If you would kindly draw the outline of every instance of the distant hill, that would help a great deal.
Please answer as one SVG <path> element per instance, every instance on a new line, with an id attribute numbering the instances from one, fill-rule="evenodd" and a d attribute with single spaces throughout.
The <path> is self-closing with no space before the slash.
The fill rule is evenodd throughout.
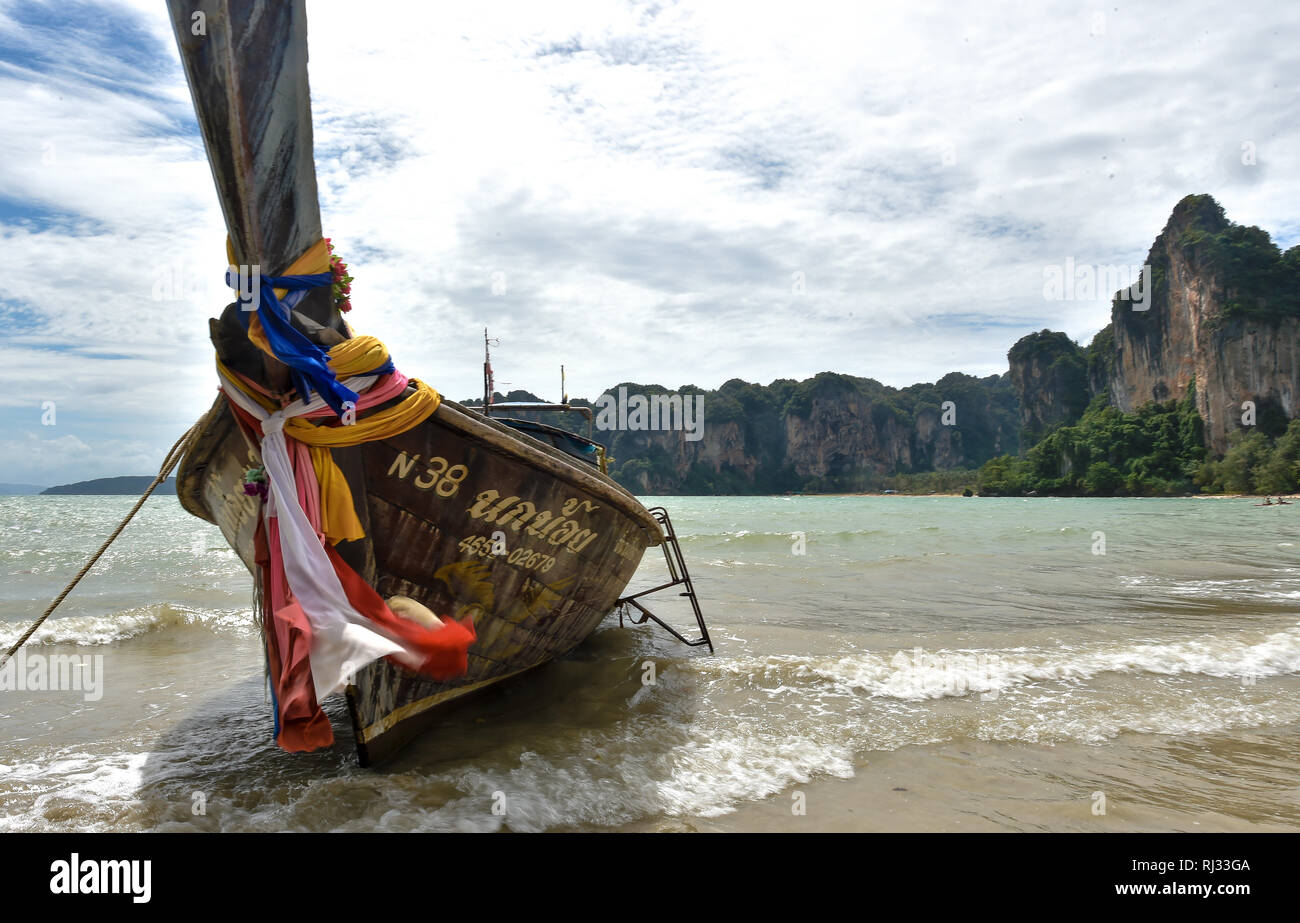
<path id="1" fill-rule="evenodd" d="M 140 495 L 153 480 L 153 476 L 120 476 L 118 477 L 102 478 L 51 487 L 38 492 L 43 495 Z M 176 494 L 175 477 L 168 479 L 155 490 L 155 494 Z"/>
<path id="2" fill-rule="evenodd" d="M 608 448 L 611 476 L 642 495 L 854 492 L 882 489 L 884 480 L 901 473 L 975 469 L 992 458 L 1018 452 L 1019 406 L 1009 372 L 982 378 L 951 372 L 935 383 L 921 383 L 902 388 L 887 387 L 874 379 L 824 372 L 803 381 L 784 379 L 765 385 L 733 379 L 710 391 L 683 384 L 676 419 L 664 410 L 656 420 L 653 408 L 641 427 L 608 428 L 614 412 L 594 414 L 593 436 Z M 603 392 L 610 397 L 601 405 L 570 396 L 570 405 L 605 408 L 620 395 L 665 395 L 665 387 L 624 382 Z M 510 412 L 508 416 L 545 422 L 585 435 L 588 423 L 577 413 Z M 695 440 L 686 432 L 684 395 L 693 395 L 692 420 L 701 423 Z M 534 395 L 516 389 L 502 398 L 509 402 L 537 400 Z M 465 402 L 467 406 L 481 407 L 482 399 Z"/>
<path id="3" fill-rule="evenodd" d="M 0 496 L 7 495 L 33 495 L 41 493 L 45 488 L 39 485 L 8 483 L 0 483 Z"/>

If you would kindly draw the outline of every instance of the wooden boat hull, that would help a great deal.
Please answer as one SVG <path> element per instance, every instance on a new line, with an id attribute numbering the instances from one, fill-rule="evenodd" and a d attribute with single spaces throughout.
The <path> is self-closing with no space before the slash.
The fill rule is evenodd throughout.
<path id="1" fill-rule="evenodd" d="M 347 691 L 361 764 L 380 762 L 436 719 L 440 706 L 549 661 L 582 642 L 612 609 L 648 548 L 662 540 L 661 527 L 633 496 L 593 467 L 446 400 L 427 421 L 401 435 L 333 453 L 353 489 L 354 505 L 368 538 L 338 545 L 339 554 L 383 596 L 411 596 L 442 617 L 473 617 L 478 640 L 469 648 L 467 674 L 447 682 L 437 682 L 381 660 L 360 670 Z M 216 524 L 247 566 L 255 573 L 254 542 L 261 501 L 242 492 L 245 467 L 261 463 L 258 453 L 219 396 L 178 475 L 178 493 L 187 511 Z"/>
<path id="2" fill-rule="evenodd" d="M 648 546 L 662 541 L 661 526 L 632 496 L 587 463 L 446 401 L 428 420 L 398 437 L 332 452 L 348 484 L 367 538 L 338 545 L 342 558 L 383 596 L 411 596 L 441 616 L 473 617 L 478 638 L 469 651 L 468 673 L 452 682 L 436 683 L 382 661 L 360 670 L 347 692 L 362 763 L 381 760 L 428 721 L 437 707 L 542 663 L 582 642 L 612 608 Z M 229 235 L 234 264 L 281 274 L 321 238 L 308 84 L 306 7 L 303 0 L 168 0 L 173 27 Z M 177 480 L 181 501 L 190 512 L 219 526 L 231 545 L 254 574 L 260 500 L 242 493 L 245 468 L 261 463 L 257 447 L 238 426 L 221 396 L 205 419 L 202 433 L 182 464 Z M 250 343 L 237 306 L 230 305 L 210 329 L 222 364 L 272 393 L 285 394 L 292 388 L 288 368 Z M 349 334 L 327 286 L 307 292 L 288 320 L 322 347 Z M 337 335 L 331 338 L 305 324 L 298 314 Z"/>

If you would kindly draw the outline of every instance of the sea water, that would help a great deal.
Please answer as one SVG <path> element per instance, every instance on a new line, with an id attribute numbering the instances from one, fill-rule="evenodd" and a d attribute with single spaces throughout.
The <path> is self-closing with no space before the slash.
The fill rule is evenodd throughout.
<path id="1" fill-rule="evenodd" d="M 1300 504 L 1268 509 L 1229 499 L 1024 499 L 824 496 L 645 498 L 670 510 L 717 649 L 687 648 L 652 625 L 621 628 L 613 616 L 572 654 L 494 690 L 446 718 L 392 762 L 376 770 L 358 768 L 343 700 L 327 701 L 338 741 L 327 751 L 289 755 L 274 747 L 249 575 L 215 528 L 186 514 L 174 498 L 154 498 L 24 650 L 58 680 L 59 670 L 98 670 L 86 683 L 0 684 L 0 830 L 1263 830 L 1300 828 Z M 11 643 L 78 569 L 134 502 L 128 497 L 0 497 L 0 642 Z M 632 589 L 663 581 L 663 556 L 650 550 Z M 695 626 L 683 599 L 655 608 L 688 635 Z"/>

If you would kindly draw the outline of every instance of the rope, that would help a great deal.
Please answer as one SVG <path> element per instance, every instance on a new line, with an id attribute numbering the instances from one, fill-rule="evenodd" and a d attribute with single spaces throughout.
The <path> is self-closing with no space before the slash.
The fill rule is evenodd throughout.
<path id="1" fill-rule="evenodd" d="M 0 668 L 22 647 L 92 568 L 103 554 L 118 537 L 155 489 L 165 480 L 189 449 L 207 416 L 196 423 L 178 439 L 166 456 L 157 476 L 140 497 L 130 511 L 113 532 L 49 606 L 45 611 L 8 650 L 0 661 Z"/>

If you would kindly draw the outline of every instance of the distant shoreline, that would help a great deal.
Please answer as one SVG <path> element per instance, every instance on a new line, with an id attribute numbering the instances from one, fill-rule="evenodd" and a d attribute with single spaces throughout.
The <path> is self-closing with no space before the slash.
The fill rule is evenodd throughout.
<path id="1" fill-rule="evenodd" d="M 143 475 L 141 476 L 121 476 L 94 479 L 50 487 L 40 491 L 39 496 L 84 496 L 139 495 L 154 481 L 154 476 Z M 158 486 L 157 491 L 162 494 L 176 495 L 176 477 L 170 477 Z"/>

